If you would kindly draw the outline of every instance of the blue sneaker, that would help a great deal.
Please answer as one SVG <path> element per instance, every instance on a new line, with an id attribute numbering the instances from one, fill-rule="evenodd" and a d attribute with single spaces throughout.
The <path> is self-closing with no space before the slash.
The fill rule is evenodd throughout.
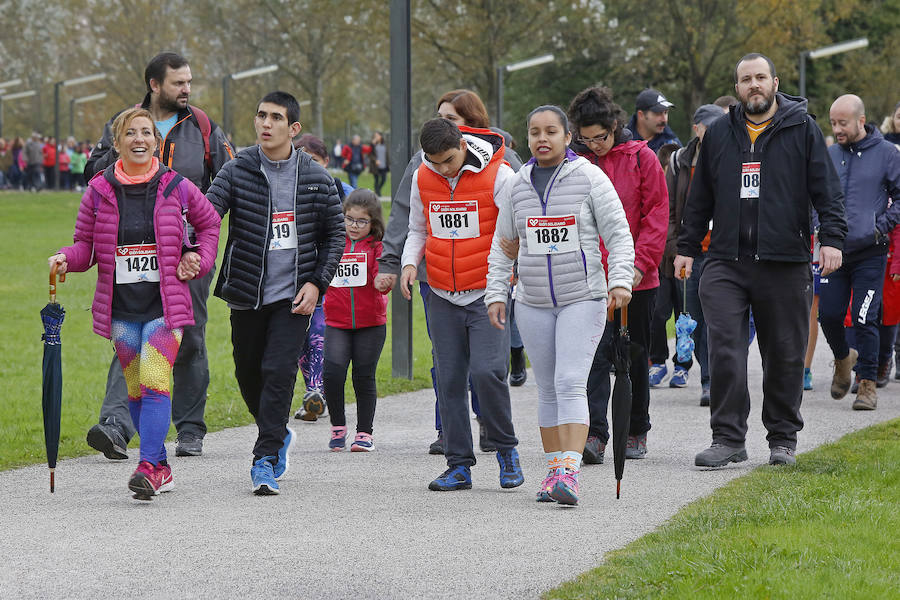
<path id="1" fill-rule="evenodd" d="M 688 370 L 680 366 L 675 366 L 671 380 L 670 378 L 669 386 L 675 388 L 683 388 L 688 386 L 688 377 L 689 375 Z"/>
<path id="2" fill-rule="evenodd" d="M 803 390 L 813 390 L 812 380 L 812 376 L 810 368 L 804 368 L 804 379 Z"/>
<path id="3" fill-rule="evenodd" d="M 287 427 L 287 432 L 282 446 L 278 453 L 278 461 L 273 468 L 274 474 L 276 481 L 282 479 L 286 473 L 289 467 L 289 451 L 295 439 L 295 434 L 293 430 Z"/>
<path id="4" fill-rule="evenodd" d="M 524 483 L 524 478 L 522 470 L 520 466 L 519 455 L 516 448 L 498 450 L 496 454 L 497 459 L 500 466 L 500 484 L 502 488 L 512 488 L 520 486 Z"/>
<path id="5" fill-rule="evenodd" d="M 273 463 L 277 460 L 275 456 L 268 456 L 257 459 L 251 469 L 251 477 L 254 495 L 276 495 L 281 492 L 275 478 L 273 467 Z"/>
<path id="6" fill-rule="evenodd" d="M 456 490 L 471 489 L 471 471 L 469 466 L 463 465 L 457 465 L 450 467 L 436 479 L 431 482 L 428 487 L 433 491 L 451 491 Z"/>
<path id="7" fill-rule="evenodd" d="M 649 383 L 650 387 L 658 387 L 666 376 L 668 372 L 665 364 L 652 364 L 649 369 Z"/>

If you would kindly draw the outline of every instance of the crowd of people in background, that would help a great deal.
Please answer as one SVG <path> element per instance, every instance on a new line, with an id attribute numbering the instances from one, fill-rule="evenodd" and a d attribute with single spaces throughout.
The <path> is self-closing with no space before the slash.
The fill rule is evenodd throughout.
<path id="1" fill-rule="evenodd" d="M 888 384 L 893 354 L 900 380 L 900 352 L 895 351 L 900 301 L 900 103 L 879 128 L 867 122 L 863 100 L 849 93 L 835 100 L 828 117 L 835 144 L 830 146 L 803 99 L 782 92 L 773 62 L 762 54 L 747 54 L 734 67 L 735 93 L 696 108 L 691 119 L 693 136 L 685 146 L 668 126 L 668 112 L 676 108 L 658 89 L 640 91 L 630 117 L 607 87 L 588 87 L 573 98 L 566 110 L 549 104 L 533 109 L 526 124 L 530 161 L 522 162 L 508 133 L 491 127 L 484 103 L 472 90 L 454 89 L 437 98 L 436 116 L 421 127 L 420 149 L 406 167 L 385 224 L 379 199 L 390 165 L 384 134 L 335 143 L 330 154 L 323 139 L 301 132 L 299 104 L 291 94 L 273 91 L 260 100 L 254 120 L 258 143 L 235 153 L 223 132 L 197 107 L 188 104 L 192 72 L 184 57 L 162 52 L 147 66 L 144 104 L 113 116 L 94 149 L 69 139 L 62 147 L 39 135 L 0 146 L 4 177 L 25 190 L 49 187 L 58 166 L 61 187 L 78 190 L 85 173 L 104 204 L 84 194 L 74 241 L 49 259 L 62 270 L 85 270 L 92 265 L 92 240 L 102 239 L 93 329 L 116 343 L 100 422 L 88 431 L 87 443 L 111 459 L 126 459 L 128 440 L 141 432 L 141 458 L 128 486 L 142 500 L 173 489 L 172 471 L 162 442 L 171 415 L 177 429 L 176 456 L 201 456 L 208 367 L 205 360 L 206 303 L 213 274 L 218 217 L 230 216 L 225 254 L 214 293 L 229 305 L 237 385 L 259 429 L 249 475 L 255 495 L 278 495 L 296 433 L 288 425 L 297 371 L 307 388 L 295 418 L 312 422 L 329 411 L 329 451 L 344 451 L 348 429 L 342 393 L 350 364 L 358 403 L 353 452 L 374 451 L 375 371 L 385 340 L 387 294 L 397 288 L 409 300 L 417 280 L 432 344 L 436 439 L 427 452 L 444 455 L 448 468 L 427 485 L 434 492 L 470 489 L 476 457 L 469 410 L 477 415 L 480 451 L 496 453 L 502 489 L 524 484 L 508 388 L 524 384 L 526 352 L 538 387 L 538 418 L 547 470 L 535 500 L 577 505 L 583 464 L 602 464 L 608 442 L 612 335 L 629 307 L 631 404 L 625 458 L 643 459 L 649 454 L 650 392 L 668 377 L 668 320 L 682 312 L 691 312 L 698 326 L 690 333 L 700 369 L 700 406 L 709 406 L 712 444 L 695 456 L 695 466 L 713 468 L 744 460 L 750 396 L 747 378 L 748 348 L 756 336 L 763 366 L 762 415 L 773 465 L 794 465 L 803 390 L 815 386 L 810 367 L 818 321 L 834 354 L 831 397 L 855 393 L 852 410 L 876 410 L 878 389 Z M 191 228 L 173 221 L 178 238 L 154 239 L 149 198 L 173 208 L 178 200 Z M 669 387 L 687 387 L 693 360 L 677 350 Z M 206 150 L 172 158 L 173 136 Z M 118 202 L 128 219 L 118 233 L 110 225 Z M 160 261 L 131 262 L 119 256 L 135 249 Z M 355 189 L 367 167 L 374 177 L 374 191 Z M 349 183 L 336 181 L 334 169 L 344 170 Z M 141 335 L 155 352 L 142 356 Z M 132 368 L 148 360 L 156 373 Z M 168 373 L 175 373 L 170 402 Z"/>

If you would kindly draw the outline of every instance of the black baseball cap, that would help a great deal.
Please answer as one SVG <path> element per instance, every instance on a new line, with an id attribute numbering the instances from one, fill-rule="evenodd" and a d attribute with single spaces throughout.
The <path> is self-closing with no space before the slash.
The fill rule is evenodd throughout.
<path id="1" fill-rule="evenodd" d="M 641 111 L 664 112 L 675 105 L 670 102 L 657 90 L 649 88 L 644 90 L 637 96 L 635 104 L 635 109 Z"/>

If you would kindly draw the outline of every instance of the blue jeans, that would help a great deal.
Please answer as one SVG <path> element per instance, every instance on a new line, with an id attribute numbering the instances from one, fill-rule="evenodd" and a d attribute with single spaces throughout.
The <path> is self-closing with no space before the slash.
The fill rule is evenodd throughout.
<path id="1" fill-rule="evenodd" d="M 886 255 L 878 255 L 845 263 L 836 271 L 820 280 L 819 321 L 828 343 L 836 359 L 843 359 L 848 355 L 850 347 L 845 333 L 844 320 L 850 305 L 856 346 L 859 356 L 856 370 L 860 379 L 875 381 L 877 377 L 879 345 L 879 322 Z"/>

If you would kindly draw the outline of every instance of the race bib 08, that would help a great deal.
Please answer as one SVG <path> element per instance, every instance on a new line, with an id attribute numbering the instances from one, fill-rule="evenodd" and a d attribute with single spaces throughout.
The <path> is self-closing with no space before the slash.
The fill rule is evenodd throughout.
<path id="1" fill-rule="evenodd" d="M 432 235 L 437 238 L 444 239 L 467 239 L 480 237 L 480 229 L 477 200 L 470 201 L 432 202 L 429 206 L 429 219 Z"/>
<path id="2" fill-rule="evenodd" d="M 744 162 L 741 168 L 741 193 L 740 198 L 745 199 L 759 198 L 760 190 L 760 174 L 761 162 Z"/>
<path id="3" fill-rule="evenodd" d="M 160 282 L 156 244 L 117 245 L 115 260 L 116 284 L 128 284 L 142 282 Z"/>
<path id="4" fill-rule="evenodd" d="M 295 221 L 295 216 L 293 211 L 273 212 L 272 219 L 272 236 L 270 241 L 269 250 L 293 249 L 297 249 L 297 239 Z"/>
<path id="5" fill-rule="evenodd" d="M 332 287 L 360 287 L 366 285 L 367 281 L 367 253 L 344 253 L 337 267 L 336 273 L 331 283 Z"/>
<path id="6" fill-rule="evenodd" d="M 579 244 L 576 219 L 575 215 L 562 215 L 560 216 L 535 216 L 526 218 L 526 237 L 529 255 L 558 254 L 575 251 L 580 248 Z"/>

